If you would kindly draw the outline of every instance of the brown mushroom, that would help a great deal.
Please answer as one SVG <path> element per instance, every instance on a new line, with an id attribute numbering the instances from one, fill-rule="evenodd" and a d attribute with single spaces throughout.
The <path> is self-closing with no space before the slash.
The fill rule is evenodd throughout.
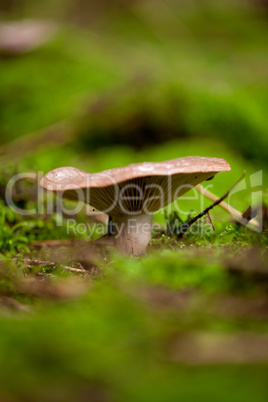
<path id="1" fill-rule="evenodd" d="M 223 159 L 207 157 L 186 157 L 157 163 L 147 162 L 129 165 L 125 167 L 108 170 L 94 174 L 90 174 L 72 167 L 65 167 L 56 169 L 50 172 L 41 180 L 40 185 L 46 189 L 56 192 L 64 192 L 64 196 L 73 199 L 81 199 L 92 205 L 100 211 L 107 213 L 112 217 L 113 225 L 113 243 L 121 252 L 137 255 L 145 254 L 147 245 L 151 238 L 152 220 L 152 213 L 166 206 L 204 180 L 209 180 L 217 173 L 231 169 L 228 163 Z"/>

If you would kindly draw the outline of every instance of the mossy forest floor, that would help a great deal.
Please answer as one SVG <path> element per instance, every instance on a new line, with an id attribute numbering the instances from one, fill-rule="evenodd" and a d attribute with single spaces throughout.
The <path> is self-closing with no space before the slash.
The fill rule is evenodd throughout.
<path id="1" fill-rule="evenodd" d="M 90 29 L 68 23 L 63 24 L 54 40 L 34 52 L 16 57 L 0 57 L 0 267 L 0 400 L 4 402 L 83 402 L 159 402 L 266 402 L 268 398 L 268 350 L 267 149 L 267 15 L 249 2 L 204 2 L 202 7 L 190 2 L 171 12 L 157 1 L 151 14 L 150 2 L 139 2 L 123 7 L 116 7 Z M 263 206 L 263 231 L 257 232 L 239 224 L 219 206 L 210 211 L 215 231 L 208 224 L 207 217 L 202 220 L 208 229 L 202 233 L 200 222 L 180 240 L 167 233 L 164 210 L 155 214 L 153 221 L 161 226 L 155 231 L 146 256 L 140 257 L 121 256 L 112 249 L 92 245 L 98 234 L 77 229 L 94 223 L 97 217 L 84 208 L 72 216 L 74 224 L 68 229 L 68 218 L 57 210 L 56 198 L 46 196 L 53 206 L 50 214 L 37 196 L 37 182 L 42 175 L 59 166 L 73 166 L 92 173 L 137 162 L 166 160 L 188 155 L 220 156 L 230 163 L 232 170 L 215 176 L 209 189 L 218 196 L 224 195 L 246 169 L 246 177 L 230 198 L 231 205 L 243 213 L 252 203 Z M 211 204 L 210 200 L 199 201 L 192 190 L 188 198 L 172 205 L 166 214 L 173 223 L 176 206 L 183 221 Z M 13 175 L 26 172 L 31 174 L 13 187 L 12 194 L 16 206 L 24 210 L 39 209 L 27 216 L 16 213 L 6 203 L 6 190 Z M 72 203 L 66 201 L 66 208 L 72 209 Z"/>

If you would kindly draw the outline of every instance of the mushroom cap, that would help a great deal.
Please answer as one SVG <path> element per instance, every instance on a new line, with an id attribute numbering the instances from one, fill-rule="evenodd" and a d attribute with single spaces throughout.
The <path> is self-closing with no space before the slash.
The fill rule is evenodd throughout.
<path id="1" fill-rule="evenodd" d="M 40 186 L 48 190 L 56 192 L 64 192 L 64 196 L 72 199 L 76 199 L 82 196 L 83 201 L 89 203 L 101 211 L 114 215 L 119 215 L 131 213 L 139 213 L 143 212 L 148 213 L 153 212 L 169 204 L 198 184 L 213 177 L 217 173 L 231 170 L 230 166 L 224 159 L 209 157 L 186 157 L 160 162 L 146 162 L 128 165 L 124 167 L 106 170 L 98 173 L 92 174 L 83 171 L 72 167 L 64 167 L 53 170 L 44 176 L 40 182 Z M 146 204 L 146 211 L 142 210 Z"/>

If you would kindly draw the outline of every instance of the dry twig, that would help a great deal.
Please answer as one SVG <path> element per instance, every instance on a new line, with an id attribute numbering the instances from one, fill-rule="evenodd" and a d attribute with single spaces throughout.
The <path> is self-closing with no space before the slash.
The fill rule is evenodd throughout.
<path id="1" fill-rule="evenodd" d="M 65 270 L 71 272 L 78 273 L 82 273 L 84 274 L 88 272 L 84 269 L 72 268 L 74 267 L 67 266 L 53 262 L 43 260 L 33 259 L 27 259 L 25 258 L 19 261 L 20 262 L 27 265 L 28 268 L 31 268 L 31 266 L 35 266 L 42 265 L 48 266 L 54 268 L 58 265 L 59 265 Z M 15 257 L 12 261 L 16 261 Z M 1 259 L 0 262 L 3 262 Z"/>

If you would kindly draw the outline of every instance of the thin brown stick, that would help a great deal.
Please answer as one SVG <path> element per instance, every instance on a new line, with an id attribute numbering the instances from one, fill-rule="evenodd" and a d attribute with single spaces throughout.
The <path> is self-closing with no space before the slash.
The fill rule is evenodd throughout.
<path id="1" fill-rule="evenodd" d="M 193 218 L 188 222 L 182 225 L 181 232 L 177 235 L 177 239 L 181 239 L 184 235 L 194 223 L 205 215 L 213 208 L 217 205 L 219 205 L 224 199 L 228 197 L 228 196 L 231 192 L 242 180 L 245 176 L 246 172 L 243 172 L 242 176 L 239 179 L 231 188 L 231 189 L 226 192 L 223 196 L 219 198 L 211 205 L 199 214 Z"/>
<path id="2" fill-rule="evenodd" d="M 207 215 L 209 222 L 209 223 L 213 231 L 215 231 L 215 227 L 214 226 L 210 215 L 208 211 L 207 213 Z"/>
<path id="3" fill-rule="evenodd" d="M 32 266 L 44 265 L 47 266 L 55 268 L 58 264 L 59 265 L 65 270 L 71 272 L 78 273 L 82 273 L 84 274 L 88 272 L 84 269 L 80 269 L 67 266 L 54 262 L 47 261 L 43 260 L 33 259 L 22 259 L 18 261 L 23 263 L 27 265 L 28 269 L 29 268 Z M 12 261 L 16 261 L 15 257 Z M 3 262 L 3 260 L 0 260 L 0 262 Z"/>
<path id="4" fill-rule="evenodd" d="M 51 262 L 43 260 L 31 259 L 23 259 L 21 260 L 24 264 L 25 263 L 30 266 L 34 265 L 38 266 L 39 265 L 44 265 L 52 267 L 57 267 L 55 266 L 60 265 L 63 269 L 71 272 L 80 273 L 86 273 L 88 272 L 84 269 L 80 269 L 71 267 L 56 263 L 57 262 Z"/>

